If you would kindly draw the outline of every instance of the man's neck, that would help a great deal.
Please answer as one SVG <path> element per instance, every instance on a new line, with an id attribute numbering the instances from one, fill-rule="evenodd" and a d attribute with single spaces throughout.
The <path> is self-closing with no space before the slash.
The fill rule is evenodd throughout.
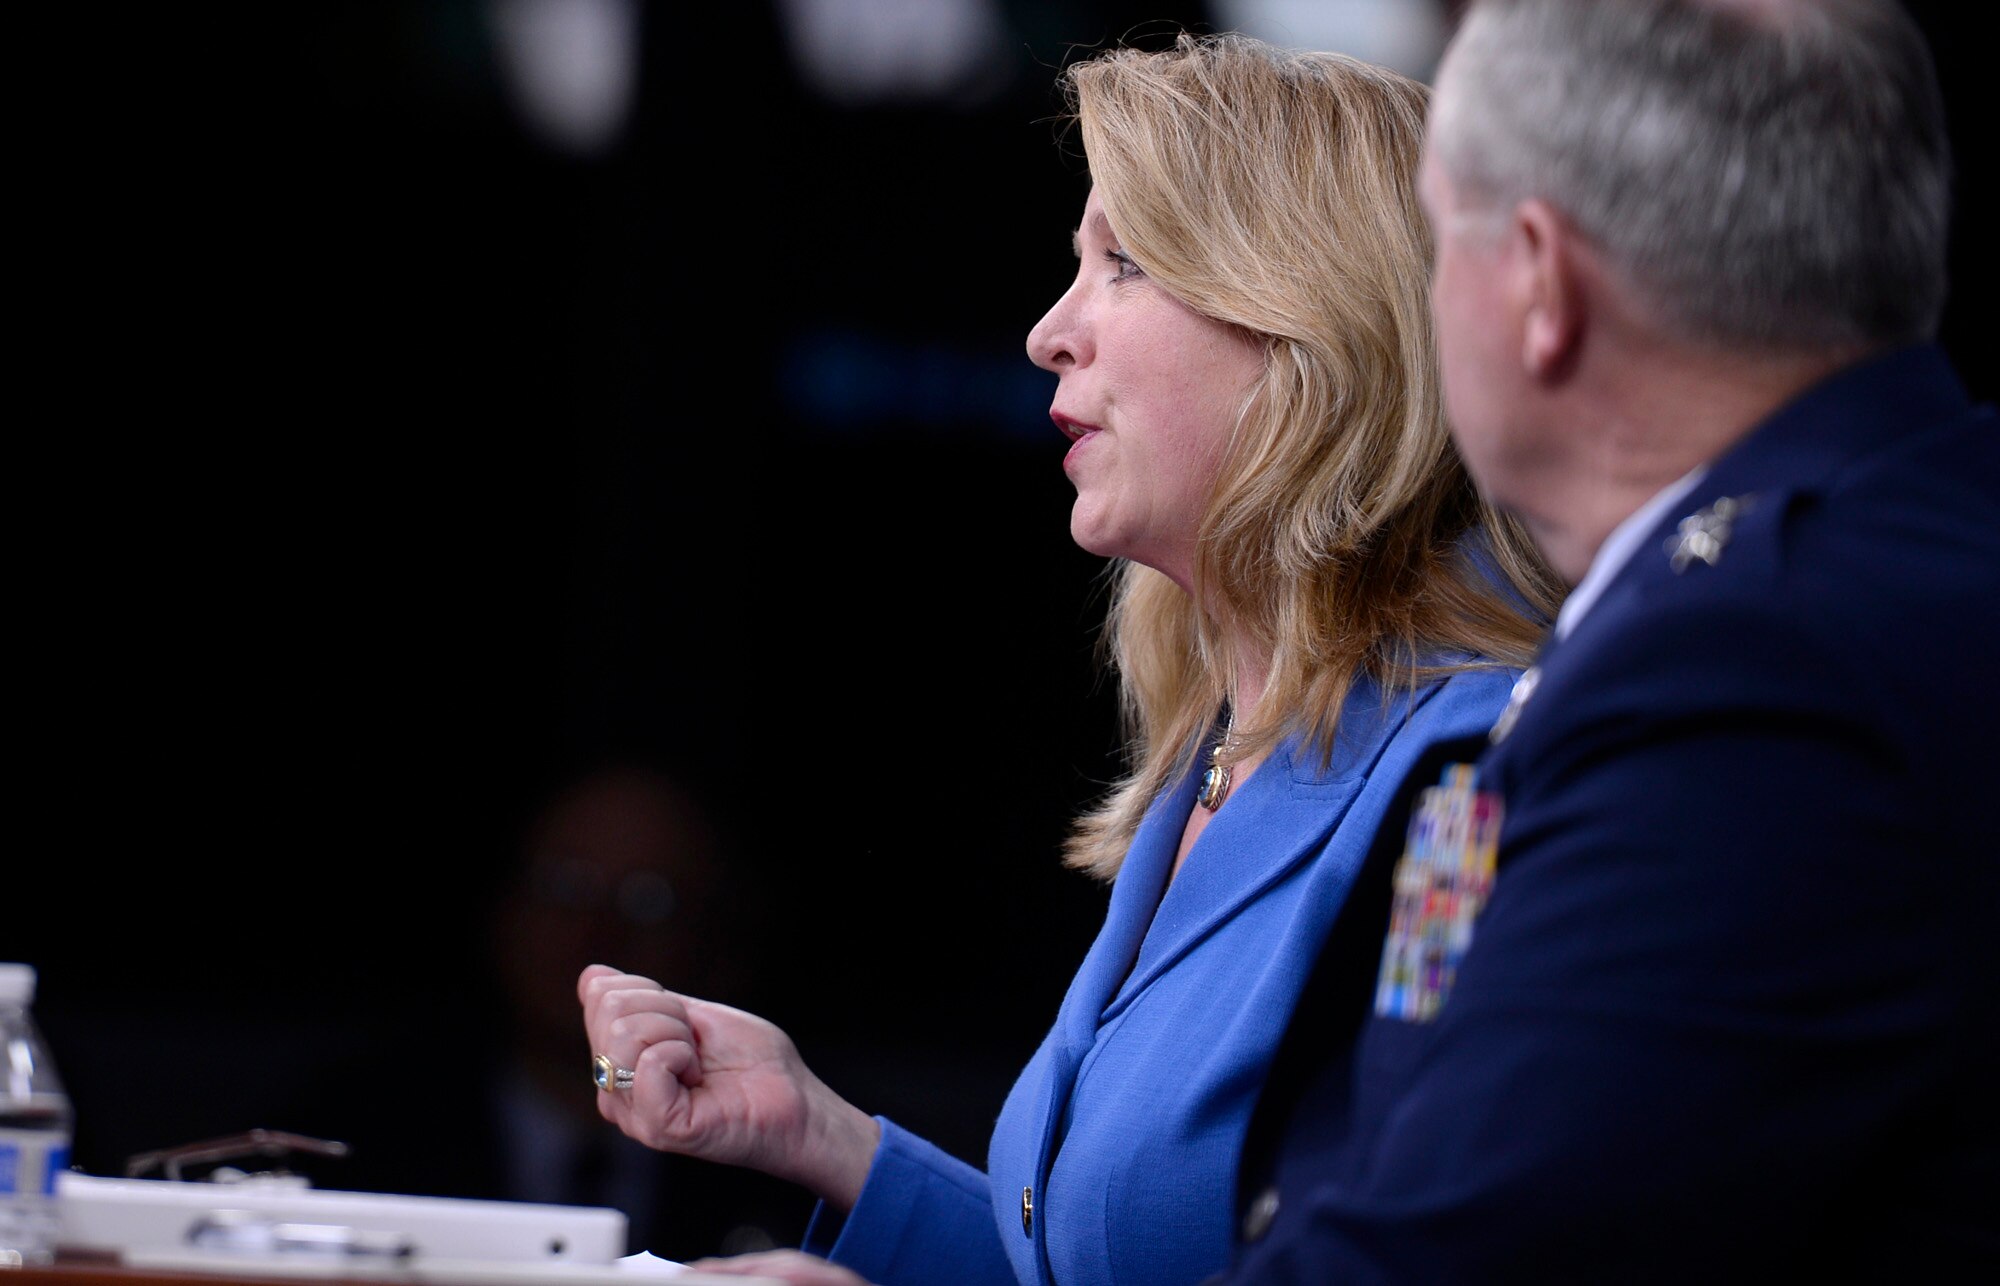
<path id="1" fill-rule="evenodd" d="M 1604 355 L 1574 393 L 1570 410 L 1579 430 L 1559 484 L 1528 524 L 1550 562 L 1570 585 L 1580 582 L 1611 531 L 1666 487 L 1728 451 L 1771 415 L 1818 382 L 1862 356 L 1856 349 L 1747 355 L 1654 342 L 1653 346 Z"/>

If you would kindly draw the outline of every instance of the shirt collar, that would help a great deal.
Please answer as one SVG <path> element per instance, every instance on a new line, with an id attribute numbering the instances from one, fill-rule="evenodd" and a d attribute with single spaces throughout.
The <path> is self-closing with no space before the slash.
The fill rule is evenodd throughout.
<path id="1" fill-rule="evenodd" d="M 1631 559 L 1644 539 L 1672 509 L 1694 490 L 1708 472 L 1708 464 L 1701 464 L 1654 495 L 1617 526 L 1603 542 L 1584 576 L 1567 598 L 1559 611 L 1553 630 L 1554 640 L 1564 640 L 1576 627 L 1616 576 Z"/>

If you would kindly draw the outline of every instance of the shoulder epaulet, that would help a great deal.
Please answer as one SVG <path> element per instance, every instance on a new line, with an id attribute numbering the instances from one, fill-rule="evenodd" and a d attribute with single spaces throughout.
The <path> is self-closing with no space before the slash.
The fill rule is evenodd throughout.
<path id="1" fill-rule="evenodd" d="M 1674 535 L 1668 537 L 1663 546 L 1674 572 L 1681 573 L 1697 561 L 1713 567 L 1718 563 L 1731 537 L 1734 521 L 1754 505 L 1755 495 L 1724 497 L 1681 520 Z"/>

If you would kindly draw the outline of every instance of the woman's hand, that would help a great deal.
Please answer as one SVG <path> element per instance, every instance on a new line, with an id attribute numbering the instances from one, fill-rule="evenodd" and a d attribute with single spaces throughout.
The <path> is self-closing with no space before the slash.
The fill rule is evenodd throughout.
<path id="1" fill-rule="evenodd" d="M 627 1135 L 655 1149 L 748 1167 L 801 1184 L 842 1210 L 853 1208 L 881 1135 L 876 1122 L 831 1091 L 802 1063 L 791 1040 L 779 1028 L 752 1014 L 664 990 L 652 980 L 593 964 L 580 974 L 578 988 L 591 1050 L 635 1074 L 630 1089 L 597 1092 L 599 1111 Z"/>
<path id="2" fill-rule="evenodd" d="M 795 1250 L 778 1250 L 727 1258 L 704 1259 L 687 1265 L 689 1269 L 715 1274 L 762 1277 L 780 1280 L 795 1286 L 868 1286 L 864 1279 L 847 1269 Z"/>

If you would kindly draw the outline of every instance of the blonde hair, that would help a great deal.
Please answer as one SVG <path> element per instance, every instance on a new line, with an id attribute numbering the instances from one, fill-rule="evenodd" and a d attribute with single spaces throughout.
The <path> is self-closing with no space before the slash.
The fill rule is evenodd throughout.
<path id="1" fill-rule="evenodd" d="M 1131 772 L 1077 822 L 1066 849 L 1068 863 L 1106 879 L 1115 874 L 1150 802 L 1188 767 L 1236 682 L 1238 646 L 1269 652 L 1267 683 L 1254 710 L 1238 713 L 1226 758 L 1242 760 L 1297 732 L 1330 756 L 1336 722 L 1356 676 L 1367 673 L 1389 694 L 1473 665 L 1525 664 L 1557 599 L 1556 583 L 1519 529 L 1481 504 L 1450 442 L 1443 417 L 1427 298 L 1431 245 L 1415 192 L 1427 90 L 1400 75 L 1335 54 L 1281 51 L 1245 37 L 1181 37 L 1169 51 L 1116 50 L 1070 67 L 1064 78 L 1099 197 L 1124 247 L 1152 280 L 1195 310 L 1262 338 L 1266 368 L 1248 395 L 1200 526 L 1194 597 L 1160 573 L 1132 562 L 1119 566 L 1104 639 L 1120 684 Z"/>

